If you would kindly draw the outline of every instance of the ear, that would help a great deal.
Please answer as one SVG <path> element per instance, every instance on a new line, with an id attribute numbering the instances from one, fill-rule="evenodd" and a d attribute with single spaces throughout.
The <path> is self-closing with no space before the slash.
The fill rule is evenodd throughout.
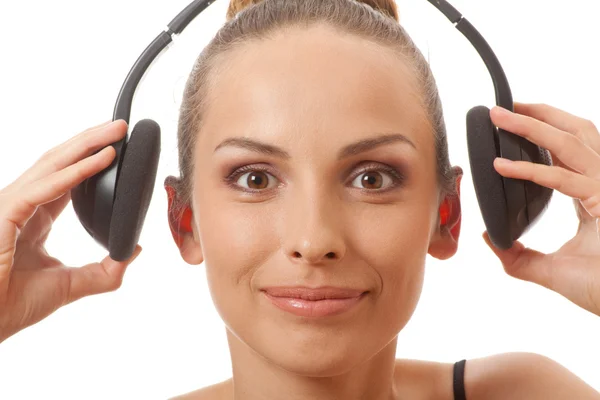
<path id="1" fill-rule="evenodd" d="M 438 217 L 435 231 L 430 241 L 430 245 L 427 253 L 438 259 L 443 260 L 451 258 L 457 251 L 461 225 L 461 220 L 460 185 L 463 175 L 461 167 L 455 167 L 456 171 L 456 186 L 457 192 L 452 195 L 445 196 L 440 205 L 440 214 L 445 214 L 444 218 Z"/>
<path id="2" fill-rule="evenodd" d="M 185 204 L 181 201 L 180 192 L 181 183 L 179 179 L 169 175 L 164 182 L 164 186 L 166 190 L 168 198 L 168 221 L 172 236 L 177 246 L 184 261 L 191 265 L 197 265 L 203 262 L 203 256 L 199 238 L 194 221 L 192 208 L 189 204 Z"/>

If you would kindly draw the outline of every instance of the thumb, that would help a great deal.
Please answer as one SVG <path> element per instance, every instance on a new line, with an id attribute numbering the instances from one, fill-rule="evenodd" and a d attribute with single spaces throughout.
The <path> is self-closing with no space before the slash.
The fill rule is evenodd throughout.
<path id="1" fill-rule="evenodd" d="M 99 263 L 91 263 L 79 268 L 69 268 L 70 278 L 70 288 L 66 305 L 83 297 L 107 292 L 116 290 L 121 286 L 126 268 L 135 260 L 142 250 L 141 245 L 136 245 L 133 254 L 128 260 L 120 262 L 111 259 L 108 255 Z"/>
<path id="2" fill-rule="evenodd" d="M 482 235 L 484 240 L 488 246 L 501 262 L 506 273 L 510 276 L 523 280 L 538 284 L 552 290 L 551 267 L 550 257 L 544 253 L 525 247 L 520 241 L 515 241 L 510 249 L 502 250 L 495 247 L 492 243 L 486 230 Z"/>

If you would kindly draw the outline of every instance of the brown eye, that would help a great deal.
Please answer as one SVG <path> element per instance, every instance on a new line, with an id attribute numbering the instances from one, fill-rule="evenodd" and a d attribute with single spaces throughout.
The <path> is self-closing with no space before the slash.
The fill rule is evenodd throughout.
<path id="1" fill-rule="evenodd" d="M 352 183 L 359 185 L 358 188 L 371 189 L 376 189 L 374 190 L 385 188 L 391 184 L 393 184 L 393 181 L 387 174 L 376 171 L 368 171 L 357 176 Z"/>
<path id="2" fill-rule="evenodd" d="M 273 176 L 263 171 L 251 171 L 241 175 L 238 180 L 237 184 L 245 188 L 256 190 L 265 189 L 269 187 L 270 180 L 271 181 L 276 184 L 275 179 L 268 179 Z"/>

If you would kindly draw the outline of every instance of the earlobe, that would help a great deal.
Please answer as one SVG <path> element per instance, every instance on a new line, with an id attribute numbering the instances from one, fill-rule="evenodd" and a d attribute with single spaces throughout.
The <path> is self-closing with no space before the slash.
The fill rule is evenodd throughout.
<path id="1" fill-rule="evenodd" d="M 168 177 L 165 181 L 164 186 L 167 192 L 168 198 L 168 221 L 170 230 L 173 238 L 180 252 L 182 257 L 188 264 L 195 265 L 202 263 L 203 259 L 202 251 L 199 240 L 196 239 L 196 233 L 194 229 L 192 208 L 186 204 L 182 204 L 178 197 L 177 191 L 171 183 Z"/>
<path id="2" fill-rule="evenodd" d="M 428 253 L 435 258 L 442 260 L 448 259 L 456 253 L 458 246 L 458 240 L 460 232 L 460 227 L 461 221 L 460 210 L 452 207 L 455 204 L 442 204 L 440 208 L 440 223 L 430 242 Z"/>

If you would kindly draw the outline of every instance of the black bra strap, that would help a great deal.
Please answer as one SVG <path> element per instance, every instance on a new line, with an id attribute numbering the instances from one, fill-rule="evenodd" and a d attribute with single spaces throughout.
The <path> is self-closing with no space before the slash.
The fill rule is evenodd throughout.
<path id="1" fill-rule="evenodd" d="M 464 372 L 466 360 L 461 360 L 454 364 L 453 376 L 453 380 L 454 400 L 466 400 L 466 397 L 464 385 Z"/>

